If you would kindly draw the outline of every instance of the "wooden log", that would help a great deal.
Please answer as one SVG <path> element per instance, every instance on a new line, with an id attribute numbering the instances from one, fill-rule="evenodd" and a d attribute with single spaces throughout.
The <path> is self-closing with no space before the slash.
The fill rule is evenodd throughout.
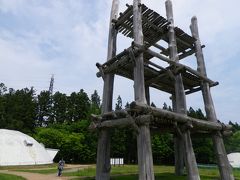
<path id="1" fill-rule="evenodd" d="M 111 170 L 110 161 L 110 135 L 109 130 L 105 129 L 104 129 L 99 132 L 98 143 L 97 155 L 96 172 L 96 180 L 109 180 L 110 178 L 110 168 Z M 109 32 L 108 43 L 108 50 L 107 59 L 111 59 L 112 57 L 116 55 L 116 49 L 117 31 L 113 26 L 112 21 L 113 19 L 117 19 L 118 14 L 119 0 L 113 0 L 112 2 L 112 6 L 110 18 Z M 107 74 L 104 79 L 103 97 L 102 100 L 102 113 L 108 112 L 112 110 L 113 89 L 114 79 L 114 75 L 112 74 Z"/>
<path id="2" fill-rule="evenodd" d="M 144 75 L 144 74 L 143 53 L 140 53 L 136 58 L 136 63 L 134 69 L 134 89 L 135 101 L 136 101 L 144 103 L 148 103 L 146 101 L 145 94 Z M 139 0 L 134 0 L 133 3 L 133 23 L 134 39 L 134 43 L 138 43 L 137 44 L 143 45 L 143 36 L 142 29 L 141 10 L 140 6 L 141 1 Z"/>
<path id="3" fill-rule="evenodd" d="M 139 126 L 143 125 L 147 125 L 148 126 L 153 119 L 153 116 L 151 115 L 139 115 L 141 116 L 137 116 L 136 119 L 136 124 L 140 125 Z"/>
<path id="4" fill-rule="evenodd" d="M 108 119 L 115 119 L 124 118 L 128 116 L 128 112 L 125 110 L 115 110 L 117 111 L 106 112 L 101 116 L 103 120 Z"/>
<path id="5" fill-rule="evenodd" d="M 190 132 L 191 131 L 187 130 L 183 132 L 183 136 L 182 136 L 184 144 L 185 154 L 185 162 L 187 173 L 188 180 L 200 180 L 200 178 L 197 166 L 195 155 L 193 149 L 191 140 L 190 136 Z M 170 59 L 171 61 L 178 62 L 179 60 L 177 48 L 176 38 L 174 28 L 174 24 L 173 13 L 172 4 L 171 0 L 168 0 L 165 2 L 166 6 L 167 18 L 170 23 L 169 28 L 169 39 Z M 177 74 L 175 78 L 175 90 L 176 108 L 176 112 L 180 114 L 178 115 L 185 116 L 186 116 L 187 112 L 186 104 L 186 100 L 183 83 L 182 79 L 181 74 Z"/>
<path id="6" fill-rule="evenodd" d="M 179 56 L 179 60 L 183 59 L 195 53 L 195 49 L 196 48 L 192 49 L 180 55 Z M 206 45 L 202 45 L 202 48 L 206 47 L 204 46 Z"/>
<path id="7" fill-rule="evenodd" d="M 150 105 L 150 87 L 147 85 L 145 85 L 145 90 L 146 96 L 145 94 L 146 98 L 147 104 Z"/>
<path id="8" fill-rule="evenodd" d="M 167 62 L 178 67 L 188 70 L 188 71 L 197 76 L 201 79 L 210 83 L 210 84 L 214 84 L 217 83 L 211 80 L 205 76 L 204 76 L 195 70 L 185 65 L 183 65 L 177 62 L 172 62 L 167 58 L 149 49 L 147 50 L 146 51 L 146 52 L 153 56 L 165 61 L 166 62 Z"/>
<path id="9" fill-rule="evenodd" d="M 175 174 L 179 176 L 180 176 L 184 174 L 184 143 L 182 133 L 179 128 L 176 121 L 175 126 L 175 131 L 176 133 L 174 135 L 174 150 L 175 170 Z M 173 111 L 176 112 L 176 99 L 175 94 L 172 94 L 172 103 Z"/>
<path id="10" fill-rule="evenodd" d="M 192 145 L 192 142 L 190 136 L 190 131 L 186 131 L 186 133 L 183 133 L 184 144 L 185 150 L 185 159 L 186 163 L 185 163 L 187 171 L 188 175 L 187 173 L 188 180 L 200 180 L 200 178 L 196 162 L 196 160 Z"/>
<path id="11" fill-rule="evenodd" d="M 216 132 L 212 137 L 214 147 L 220 173 L 221 179 L 224 180 L 234 180 L 234 177 L 227 156 L 222 137 L 220 133 L 221 132 Z M 202 75 L 207 76 L 204 58 L 201 46 L 198 29 L 197 18 L 193 17 L 191 21 L 191 25 L 190 28 L 193 36 L 196 40 L 195 44 L 196 50 L 196 55 L 198 67 L 198 70 Z M 210 87 L 208 82 L 203 82 L 202 85 L 202 93 L 204 101 L 205 108 L 207 119 L 212 122 L 217 122 L 217 118 L 212 98 L 210 90 Z"/>
<path id="12" fill-rule="evenodd" d="M 90 126 L 90 129 L 94 130 L 95 129 L 112 128 L 122 128 L 131 126 L 135 126 L 135 120 L 130 116 L 126 118 L 123 118 L 117 119 L 102 121 L 104 122 L 92 122 Z"/>
<path id="13" fill-rule="evenodd" d="M 188 71 L 197 76 L 201 79 L 210 83 L 210 84 L 214 84 L 217 83 L 213 81 L 208 78 L 197 71 L 185 65 L 178 63 L 179 58 L 177 61 L 174 61 L 164 56 L 149 49 L 144 49 L 145 48 L 140 45 L 135 43 L 134 42 L 134 46 L 138 47 L 139 48 L 143 49 L 143 51 L 150 54 L 151 55 L 171 64 L 177 66 L 175 67 L 180 67 L 180 68 L 188 70 Z"/>
<path id="14" fill-rule="evenodd" d="M 170 121 L 176 122 L 180 124 L 191 123 L 195 129 L 196 128 L 211 131 L 219 131 L 230 130 L 230 127 L 217 122 L 212 122 L 203 120 L 190 117 L 183 114 L 173 112 L 161 109 L 162 108 L 157 108 L 149 106 L 145 104 L 143 104 L 136 102 L 132 102 L 130 105 L 131 112 L 132 111 L 141 114 L 150 114 L 154 116 L 155 117 L 159 117 L 159 121 L 161 121 L 161 119 L 168 120 L 172 120 Z M 155 121 L 157 120 L 156 118 Z"/>
<path id="15" fill-rule="evenodd" d="M 141 125 L 140 127 L 139 125 L 139 132 L 137 136 L 138 156 L 139 178 L 139 180 L 154 180 L 153 164 L 152 155 L 151 142 L 149 126 L 145 125 Z M 146 104 L 147 103 L 145 93 L 144 72 L 143 53 L 141 53 L 136 57 L 136 61 L 134 69 L 134 93 L 135 101 Z M 142 17 L 141 9 L 140 4 L 141 4 L 141 0 L 133 0 L 133 30 L 134 42 L 138 44 L 143 45 L 143 40 L 142 21 L 141 17 Z"/>

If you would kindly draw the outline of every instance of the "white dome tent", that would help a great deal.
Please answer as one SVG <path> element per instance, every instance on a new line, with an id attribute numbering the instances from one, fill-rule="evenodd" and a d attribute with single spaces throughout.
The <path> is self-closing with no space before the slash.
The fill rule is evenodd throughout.
<path id="1" fill-rule="evenodd" d="M 230 165 L 234 168 L 240 168 L 240 153 L 236 152 L 237 153 L 231 153 L 227 155 Z"/>
<path id="2" fill-rule="evenodd" d="M 45 147 L 37 142 L 36 140 L 29 136 L 25 134 L 18 131 L 4 129 L 0 129 L 0 166 L 15 165 L 26 165 L 49 164 L 53 163 L 53 159 L 58 151 L 57 149 L 45 149 Z"/>

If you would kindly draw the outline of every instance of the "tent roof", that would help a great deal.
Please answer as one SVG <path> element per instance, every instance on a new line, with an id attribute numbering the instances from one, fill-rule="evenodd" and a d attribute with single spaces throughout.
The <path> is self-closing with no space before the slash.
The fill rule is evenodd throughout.
<path id="1" fill-rule="evenodd" d="M 51 157 L 45 148 L 45 147 L 38 143 L 36 140 L 29 136 L 25 134 L 18 131 L 4 129 L 0 129 L 0 166 L 11 165 L 23 165 L 44 164 L 48 164 L 53 163 L 53 157 Z"/>

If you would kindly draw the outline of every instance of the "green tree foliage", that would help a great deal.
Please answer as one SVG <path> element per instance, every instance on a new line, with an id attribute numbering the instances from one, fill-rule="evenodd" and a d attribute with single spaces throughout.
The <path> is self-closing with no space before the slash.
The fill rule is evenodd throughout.
<path id="1" fill-rule="evenodd" d="M 152 102 L 150 106 L 155 107 L 157 106 Z"/>
<path id="2" fill-rule="evenodd" d="M 120 96 L 120 94 L 117 99 L 117 101 L 115 105 L 115 110 L 121 110 L 122 108 L 122 100 Z"/>
<path id="3" fill-rule="evenodd" d="M 233 135 L 229 137 L 225 138 L 226 151 L 229 153 L 236 152 L 240 152 L 240 131 L 238 130 L 239 131 L 235 131 Z"/>
<path id="4" fill-rule="evenodd" d="M 125 108 L 130 108 L 130 105 L 128 101 L 125 106 Z"/>
<path id="5" fill-rule="evenodd" d="M 68 106 L 67 98 L 66 94 L 60 93 L 61 92 L 57 92 L 53 95 L 52 99 L 53 97 L 53 102 L 52 113 L 54 118 L 54 122 L 59 123 L 64 123 L 67 119 L 67 114 L 68 108 L 67 104 Z"/>
<path id="6" fill-rule="evenodd" d="M 173 145 L 173 138 L 171 134 L 167 133 L 165 134 L 153 134 L 151 137 L 152 147 L 153 157 L 154 163 L 161 164 L 173 164 L 173 158 L 174 154 Z"/>
<path id="7" fill-rule="evenodd" d="M 52 110 L 52 105 L 50 97 L 50 95 L 49 91 L 41 91 L 39 95 L 37 97 L 37 120 L 36 122 L 37 126 L 48 126 L 48 124 L 51 124 L 51 120 Z"/>
<path id="8" fill-rule="evenodd" d="M 10 129 L 19 130 L 26 133 L 34 133 L 36 114 L 36 101 L 34 97 L 34 92 L 33 88 L 30 89 L 26 88 L 25 89 L 14 91 L 16 90 L 10 89 L 9 88 L 9 92 L 2 93 L 0 96 L 0 117 L 2 120 L 0 123 L 0 127 Z"/>
<path id="9" fill-rule="evenodd" d="M 90 99 L 83 89 L 78 92 L 74 92 L 69 95 L 57 92 L 51 96 L 48 91 L 43 91 L 36 96 L 33 88 L 27 89 L 15 90 L 11 88 L 7 89 L 3 83 L 0 83 L 0 128 L 4 128 L 18 130 L 31 135 L 35 134 L 35 138 L 40 142 L 44 143 L 46 147 L 61 149 L 55 160 L 63 157 L 67 162 L 82 163 L 94 163 L 96 158 L 97 136 L 97 132 L 90 132 L 88 128 L 90 124 L 89 117 L 90 113 L 100 114 L 101 105 L 100 98 L 96 90 L 91 95 Z M 116 129 L 111 131 L 111 157 L 123 157 L 126 163 L 137 163 L 137 132 L 129 127 L 124 129 Z M 154 163 L 163 164 L 173 164 L 173 139 L 172 135 L 167 133 L 163 134 L 156 133 L 151 135 L 151 139 Z M 212 141 L 210 137 L 199 136 L 193 133 L 192 138 L 193 145 L 198 163 L 215 163 Z M 234 133 L 232 137 L 225 138 L 226 148 L 228 153 L 233 152 L 240 151 L 239 140 L 240 142 L 240 126 L 236 123 L 228 122 L 233 128 Z M 188 115 L 195 118 L 207 120 L 201 109 L 194 110 L 191 106 L 188 111 Z M 122 98 L 118 96 L 115 109 L 118 110 L 122 109 Z M 172 111 L 171 107 L 164 102 L 163 109 Z M 124 107 L 129 108 L 129 103 Z M 153 102 L 151 105 L 155 106 Z"/>
<path id="10" fill-rule="evenodd" d="M 207 136 L 205 137 L 201 135 L 194 135 L 193 133 L 192 137 L 192 141 L 195 154 L 196 158 L 198 163 L 203 163 L 208 164 L 215 163 L 215 159 L 213 145 L 212 140 L 210 136 L 208 138 Z M 206 118 L 201 109 L 197 109 L 196 112 L 191 106 L 187 112 L 188 116 L 199 119 L 206 120 Z"/>
<path id="11" fill-rule="evenodd" d="M 101 112 L 101 103 L 100 96 L 99 96 L 97 91 L 95 89 L 94 92 L 91 96 L 91 111 L 89 111 L 93 114 L 100 114 Z"/>
<path id="12" fill-rule="evenodd" d="M 87 94 L 85 93 L 83 89 L 82 89 L 77 93 L 73 92 L 68 99 L 68 121 L 73 122 L 78 121 L 82 119 L 86 119 L 88 117 L 90 109 L 90 101 Z"/>
<path id="13" fill-rule="evenodd" d="M 35 136 L 36 139 L 47 147 L 52 148 L 56 148 L 60 150 L 55 160 L 57 161 L 63 157 L 66 162 L 77 163 L 89 163 L 95 161 L 96 151 L 96 134 L 88 131 L 89 121 L 87 120 L 83 120 L 81 121 L 75 122 L 71 124 L 58 124 L 52 125 L 46 128 L 42 127 L 37 129 L 37 132 Z"/>
<path id="14" fill-rule="evenodd" d="M 237 122 L 233 123 L 234 122 L 229 121 L 229 125 L 233 126 L 232 127 L 232 130 L 234 133 L 238 131 L 240 131 L 240 126 Z"/>

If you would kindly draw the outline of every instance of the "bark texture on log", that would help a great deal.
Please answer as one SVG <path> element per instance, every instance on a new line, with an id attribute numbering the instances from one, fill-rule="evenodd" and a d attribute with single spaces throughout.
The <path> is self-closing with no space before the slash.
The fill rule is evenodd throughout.
<path id="1" fill-rule="evenodd" d="M 110 178 L 110 147 L 110 137 L 109 130 L 104 129 L 99 132 L 98 143 L 97 157 L 96 172 L 96 180 L 109 180 Z M 119 0 L 113 0 L 110 18 L 109 32 L 108 43 L 108 51 L 107 58 L 108 60 L 112 58 L 112 57 L 116 55 L 116 47 L 117 31 L 113 26 L 112 21 L 113 19 L 117 19 L 118 13 L 119 4 Z M 102 107 L 102 113 L 108 112 L 112 110 L 112 101 L 113 93 L 114 79 L 114 75 L 112 74 L 107 74 L 104 78 L 103 98 Z"/>
<path id="2" fill-rule="evenodd" d="M 161 109 L 162 108 L 157 108 L 153 107 L 143 104 L 136 102 L 132 102 L 130 105 L 130 111 L 132 111 L 141 114 L 148 114 L 153 116 L 156 123 L 159 121 L 160 122 L 163 120 L 169 120 L 169 122 L 177 122 L 177 123 L 179 126 L 184 125 L 192 125 L 194 129 L 195 128 L 196 128 L 200 130 L 211 131 L 227 131 L 231 130 L 231 126 L 226 125 L 221 123 L 216 122 L 212 122 L 194 118 L 187 116 L 183 114 L 173 112 Z"/>
<path id="3" fill-rule="evenodd" d="M 234 180 L 234 178 L 231 167 L 229 163 L 224 145 L 222 137 L 220 133 L 221 132 L 216 132 L 212 137 L 214 147 L 216 156 L 217 158 L 220 175 L 222 180 Z M 192 19 L 190 28 L 193 36 L 196 40 L 195 45 L 196 51 L 196 55 L 198 67 L 198 70 L 202 75 L 207 76 L 204 58 L 201 46 L 198 29 L 197 19 L 198 18 L 194 17 Z M 203 82 L 202 85 L 202 93 L 204 101 L 205 108 L 206 114 L 208 120 L 213 122 L 217 122 L 217 118 L 211 94 L 209 84 L 208 82 Z"/>
<path id="4" fill-rule="evenodd" d="M 135 59 L 134 76 L 134 89 L 135 101 L 141 102 L 143 103 L 147 103 L 145 93 L 144 73 L 144 66 L 143 53 L 140 53 Z M 136 43 L 142 45 L 143 45 L 143 37 L 142 26 L 141 11 L 141 7 L 139 6 L 141 2 L 141 0 L 134 0 L 133 3 L 133 25 L 134 39 L 134 43 Z"/>
<path id="5" fill-rule="evenodd" d="M 139 132 L 137 136 L 138 156 L 139 176 L 139 180 L 154 180 L 153 163 L 152 155 L 151 142 L 149 126 L 145 124 L 139 126 Z M 144 71 L 144 66 L 143 53 L 141 53 L 135 57 L 134 78 L 134 91 L 135 101 L 142 103 L 147 104 L 145 92 Z M 142 19 L 141 8 L 140 4 L 142 0 L 133 0 L 133 29 L 134 43 L 138 44 L 143 45 Z"/>
<path id="6" fill-rule="evenodd" d="M 175 165 L 175 174 L 179 176 L 183 175 L 184 173 L 184 143 L 181 131 L 179 129 L 177 126 L 177 121 L 176 123 L 176 128 L 177 134 L 176 132 L 173 138 L 174 138 L 174 149 Z M 175 94 L 172 94 L 172 102 L 173 112 L 176 112 L 176 99 Z"/>
<path id="7" fill-rule="evenodd" d="M 183 138 L 184 145 L 185 151 L 185 163 L 187 171 L 187 174 L 188 180 L 200 180 L 200 178 L 197 166 L 195 155 L 193 149 L 189 130 L 186 130 L 183 134 L 182 138 Z M 170 23 L 169 28 L 169 35 L 168 33 L 169 39 L 170 59 L 171 60 L 178 63 L 179 59 L 177 49 L 176 38 L 174 28 L 173 9 L 171 0 L 167 0 L 165 4 L 166 4 L 166 6 L 167 18 Z M 186 101 L 186 100 L 183 83 L 182 79 L 181 74 L 177 74 L 175 78 L 175 92 L 176 108 L 176 112 L 185 115 L 187 114 Z"/>

